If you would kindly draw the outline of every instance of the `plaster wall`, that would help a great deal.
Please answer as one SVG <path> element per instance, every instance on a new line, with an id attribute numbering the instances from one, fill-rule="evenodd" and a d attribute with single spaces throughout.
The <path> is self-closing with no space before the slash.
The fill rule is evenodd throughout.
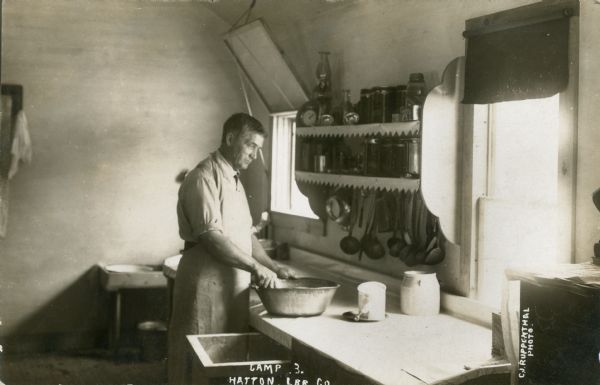
<path id="1" fill-rule="evenodd" d="M 160 264 L 164 258 L 177 254 L 181 244 L 177 231 L 175 207 L 178 186 L 173 179 L 181 169 L 190 168 L 219 146 L 222 122 L 232 113 L 245 110 L 236 69 L 220 37 L 229 26 L 205 8 L 193 2 L 28 0 L 5 0 L 2 5 L 2 82 L 23 84 L 25 92 L 24 108 L 28 118 L 34 153 L 32 164 L 24 166 L 11 182 L 8 236 L 0 242 L 0 335 L 81 332 L 105 328 L 107 303 L 98 286 L 97 278 L 91 269 L 97 263 L 137 263 Z"/>

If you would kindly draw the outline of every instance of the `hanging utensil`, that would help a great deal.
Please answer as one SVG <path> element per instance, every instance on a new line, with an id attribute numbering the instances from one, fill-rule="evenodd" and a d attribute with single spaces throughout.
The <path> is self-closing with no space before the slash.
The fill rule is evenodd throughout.
<path id="1" fill-rule="evenodd" d="M 402 216 L 401 220 L 402 226 L 402 231 L 401 233 L 404 240 L 404 246 L 398 253 L 398 258 L 403 261 L 405 261 L 411 248 L 412 242 L 409 232 L 411 220 L 411 207 L 410 203 L 412 194 L 412 191 L 406 191 L 406 192 L 402 199 Z"/>
<path id="2" fill-rule="evenodd" d="M 404 248 L 406 244 L 404 240 L 403 233 L 404 226 L 402 225 L 404 220 L 404 206 L 403 202 L 404 198 L 404 191 L 402 190 L 394 195 L 396 203 L 396 211 L 394 217 L 394 231 L 392 236 L 387 243 L 390 255 L 394 257 L 399 257 L 400 251 Z M 400 237 L 396 236 L 398 228 L 400 231 Z"/>
<path id="3" fill-rule="evenodd" d="M 410 267 L 415 266 L 417 262 L 416 258 L 418 250 L 418 242 L 416 228 L 416 221 L 417 217 L 418 203 L 417 196 L 418 192 L 411 192 L 411 198 L 408 205 L 409 209 L 409 214 L 407 218 L 408 229 L 409 237 L 411 241 L 410 245 L 407 250 L 403 261 L 406 265 Z"/>
<path id="4" fill-rule="evenodd" d="M 360 249 L 360 241 L 352 235 L 354 227 L 362 212 L 362 204 L 364 199 L 362 193 L 358 193 L 354 188 L 352 191 L 352 206 L 349 227 L 349 231 L 348 235 L 343 238 L 340 242 L 340 247 L 344 253 L 351 255 L 357 253 Z"/>
<path id="5" fill-rule="evenodd" d="M 445 254 L 443 250 L 440 246 L 441 242 L 441 236 L 442 238 L 441 232 L 439 228 L 439 222 L 437 217 L 434 217 L 434 233 L 435 247 L 426 254 L 425 263 L 429 265 L 434 265 L 439 263 L 443 261 L 445 257 Z"/>
<path id="6" fill-rule="evenodd" d="M 383 198 L 375 198 L 373 209 L 373 213 L 370 228 L 367 236 L 363 242 L 363 246 L 365 253 L 369 258 L 374 259 L 382 259 L 385 255 L 385 249 L 379 240 L 377 234 L 379 223 L 377 219 L 382 215 L 383 203 Z"/>
<path id="7" fill-rule="evenodd" d="M 346 188 L 337 188 L 334 192 L 326 201 L 325 205 L 327 214 L 329 218 L 336 223 L 344 228 L 349 225 L 350 218 L 352 209 L 351 202 L 349 204 L 349 194 Z"/>
<path id="8" fill-rule="evenodd" d="M 365 250 L 364 244 L 370 236 L 369 231 L 370 233 L 370 228 L 372 224 L 374 209 L 375 192 L 373 191 L 366 196 L 365 200 L 364 215 L 363 219 L 365 220 L 365 230 L 362 237 L 360 241 L 361 246 L 358 258 L 360 262 L 361 258 L 362 260 L 362 255 Z"/>
<path id="9" fill-rule="evenodd" d="M 415 257 L 415 262 L 418 264 L 424 264 L 426 259 L 427 235 L 426 231 L 428 211 L 420 193 L 418 193 L 418 208 L 416 224 L 417 242 L 417 251 Z"/>

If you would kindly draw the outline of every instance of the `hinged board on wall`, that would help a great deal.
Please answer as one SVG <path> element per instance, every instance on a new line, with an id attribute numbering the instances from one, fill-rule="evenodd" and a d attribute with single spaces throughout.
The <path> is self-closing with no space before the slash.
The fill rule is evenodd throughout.
<path id="1" fill-rule="evenodd" d="M 226 33 L 224 38 L 227 46 L 265 104 L 269 112 L 273 113 L 296 110 L 309 99 L 306 93 L 291 70 L 285 59 L 271 37 L 263 22 L 258 19 Z"/>

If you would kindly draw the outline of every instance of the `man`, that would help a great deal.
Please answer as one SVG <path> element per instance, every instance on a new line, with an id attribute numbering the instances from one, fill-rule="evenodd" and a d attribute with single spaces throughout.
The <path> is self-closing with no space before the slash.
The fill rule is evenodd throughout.
<path id="1" fill-rule="evenodd" d="M 180 187 L 177 208 L 180 237 L 186 242 L 175 280 L 173 294 L 173 308 L 169 329 L 168 373 L 170 385 L 190 385 L 189 370 L 188 344 L 185 336 L 191 334 L 246 332 L 248 327 L 249 289 L 251 278 L 261 287 L 275 287 L 277 278 L 294 278 L 294 272 L 279 266 L 268 257 L 251 230 L 252 221 L 244 189 L 239 179 L 239 171 L 246 169 L 257 157 L 267 133 L 259 121 L 244 113 L 233 114 L 224 124 L 221 147 L 187 174 Z"/>

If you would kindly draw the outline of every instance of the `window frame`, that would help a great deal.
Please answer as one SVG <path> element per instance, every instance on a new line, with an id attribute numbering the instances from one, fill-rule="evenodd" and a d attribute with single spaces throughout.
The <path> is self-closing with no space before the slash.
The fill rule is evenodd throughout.
<path id="1" fill-rule="evenodd" d="M 467 297 L 473 299 L 477 298 L 479 268 L 477 249 L 478 234 L 477 219 L 477 202 L 479 197 L 485 196 L 489 188 L 488 169 L 491 154 L 489 150 L 489 134 L 491 117 L 490 105 L 464 105 L 463 158 L 463 179 L 462 210 L 461 261 L 460 272 L 462 290 Z M 558 242 L 559 254 L 569 254 L 571 263 L 575 263 L 575 201 L 577 153 L 577 107 L 579 52 L 579 17 L 574 16 L 570 18 L 569 45 L 569 80 L 567 88 L 559 94 L 558 171 L 558 201 L 560 216 L 565 228 L 570 230 L 564 232 Z"/>
<path id="2" fill-rule="evenodd" d="M 271 212 L 296 217 L 313 220 L 318 218 L 312 211 L 308 205 L 308 198 L 304 197 L 295 185 L 295 159 L 296 161 L 295 151 L 296 130 L 295 119 L 298 111 L 288 111 L 270 114 L 272 138 L 271 141 L 271 182 L 270 191 L 271 195 L 270 206 Z M 290 131 L 281 133 L 278 128 L 282 123 L 284 132 L 288 127 Z M 300 198 L 302 202 L 295 204 L 295 198 Z M 285 143 L 285 149 L 280 148 Z M 277 180 L 281 177 L 283 181 Z"/>

